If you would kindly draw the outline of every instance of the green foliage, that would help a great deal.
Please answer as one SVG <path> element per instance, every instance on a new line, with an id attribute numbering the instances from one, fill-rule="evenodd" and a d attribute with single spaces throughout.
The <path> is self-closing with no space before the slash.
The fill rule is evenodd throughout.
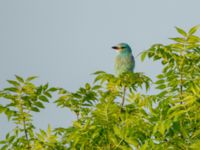
<path id="1" fill-rule="evenodd" d="M 156 61 L 160 60 L 164 67 L 161 74 L 157 75 L 157 79 L 158 79 L 155 83 L 157 87 L 161 92 L 157 95 L 155 95 L 155 101 L 158 106 L 153 110 L 156 120 L 153 132 L 155 139 L 158 143 L 156 147 L 166 148 L 170 146 L 174 149 L 197 149 L 197 146 L 200 140 L 199 135 L 194 137 L 199 131 L 199 114 L 200 112 L 199 107 L 200 77 L 200 39 L 198 36 L 194 35 L 200 26 L 196 26 L 191 28 L 188 33 L 180 28 L 176 27 L 177 32 L 181 34 L 181 37 L 169 38 L 175 42 L 168 45 L 158 44 L 154 45 L 142 54 L 142 59 L 146 56 Z"/>
<path id="2" fill-rule="evenodd" d="M 37 86 L 30 82 L 36 78 L 35 76 L 24 79 L 21 77 L 16 75 L 16 80 L 8 80 L 10 87 L 3 89 L 0 93 L 1 98 L 5 100 L 5 105 L 0 105 L 0 113 L 4 113 L 7 116 L 8 120 L 13 122 L 16 126 L 13 130 L 12 132 L 7 134 L 5 140 L 4 140 L 0 142 L 4 146 L 0 149 L 17 149 L 15 150 L 22 149 L 33 149 L 33 147 L 34 143 L 38 141 L 34 131 L 35 127 L 32 122 L 32 114 L 35 112 L 40 112 L 40 110 L 45 108 L 45 103 L 48 102 L 51 97 L 52 88 L 48 88 L 48 84 Z"/>
<path id="3" fill-rule="evenodd" d="M 0 113 L 4 113 L 7 117 L 9 121 L 15 124 L 15 128 L 4 137 L 4 140 L 0 141 L 2 150 L 73 150 L 137 150 L 141 150 L 180 149 L 195 150 L 199 149 L 200 143 L 200 60 L 200 37 L 195 34 L 200 27 L 199 25 L 192 28 L 187 32 L 178 27 L 174 27 L 181 37 L 169 38 L 174 42 L 168 45 L 158 44 L 153 45 L 141 54 L 141 60 L 148 58 L 158 61 L 163 65 L 162 73 L 157 75 L 157 80 L 154 82 L 148 77 L 142 73 L 137 72 L 133 73 L 125 73 L 117 77 L 102 71 L 98 71 L 94 73 L 95 77 L 93 84 L 87 83 L 74 92 L 68 91 L 62 88 L 49 87 L 48 84 L 37 86 L 31 82 L 37 77 L 30 77 L 26 79 L 19 76 L 14 80 L 8 80 L 10 86 L 1 90 L 0 95 L 1 100 L 6 102 L 0 104 Z M 45 109 L 45 104 L 51 101 L 53 92 L 58 97 L 54 102 L 58 107 L 69 109 L 78 117 L 71 126 L 52 129 L 50 124 L 46 131 L 35 127 L 32 121 L 32 117 L 33 113 L 39 113 L 41 109 Z M 138 92 L 139 88 L 148 91 L 151 87 L 153 83 L 156 87 L 158 94 L 152 95 L 143 94 Z"/>

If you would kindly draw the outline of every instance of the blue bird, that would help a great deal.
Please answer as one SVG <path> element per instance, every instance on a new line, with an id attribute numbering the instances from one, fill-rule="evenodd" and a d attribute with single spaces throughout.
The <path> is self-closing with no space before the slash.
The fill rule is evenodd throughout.
<path id="1" fill-rule="evenodd" d="M 126 72 L 133 72 L 133 71 L 135 67 L 135 60 L 133 54 L 132 56 L 132 51 L 129 45 L 125 43 L 121 43 L 117 45 L 112 47 L 114 49 L 118 52 L 118 55 L 116 56 L 115 63 L 115 69 L 117 76 L 118 76 Z"/>

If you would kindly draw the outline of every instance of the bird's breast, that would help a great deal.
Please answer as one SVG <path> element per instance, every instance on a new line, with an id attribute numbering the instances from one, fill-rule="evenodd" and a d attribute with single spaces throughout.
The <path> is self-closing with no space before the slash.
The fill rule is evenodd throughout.
<path id="1" fill-rule="evenodd" d="M 118 55 L 115 60 L 115 69 L 118 75 L 119 74 L 126 72 L 130 72 L 130 71 L 132 72 L 134 68 L 135 63 L 134 58 L 132 55 Z"/>

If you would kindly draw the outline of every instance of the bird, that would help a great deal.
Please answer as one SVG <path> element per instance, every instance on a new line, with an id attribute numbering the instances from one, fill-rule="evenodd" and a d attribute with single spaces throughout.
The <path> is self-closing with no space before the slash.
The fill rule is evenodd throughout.
<path id="1" fill-rule="evenodd" d="M 115 71 L 117 75 L 118 76 L 119 76 L 124 73 L 129 72 L 133 72 L 135 67 L 135 61 L 134 57 L 132 53 L 131 47 L 128 44 L 124 43 L 120 43 L 115 46 L 112 46 L 112 48 L 118 52 L 118 53 L 115 59 Z"/>

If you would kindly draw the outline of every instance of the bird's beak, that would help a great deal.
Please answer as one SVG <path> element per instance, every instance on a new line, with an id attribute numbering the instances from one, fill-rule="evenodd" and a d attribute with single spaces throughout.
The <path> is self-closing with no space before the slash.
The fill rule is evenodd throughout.
<path id="1" fill-rule="evenodd" d="M 111 47 L 116 50 L 119 50 L 120 48 L 116 46 Z"/>

